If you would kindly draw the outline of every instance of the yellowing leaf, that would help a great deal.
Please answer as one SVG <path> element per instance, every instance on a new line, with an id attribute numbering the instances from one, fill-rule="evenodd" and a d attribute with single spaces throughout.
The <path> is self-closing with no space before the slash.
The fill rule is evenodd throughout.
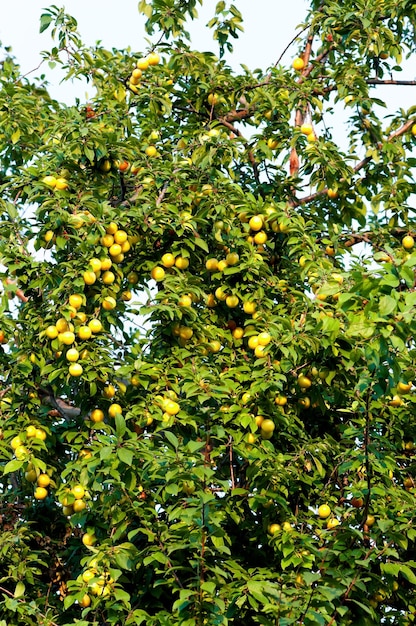
<path id="1" fill-rule="evenodd" d="M 11 136 L 12 143 L 15 144 L 19 141 L 21 134 L 21 133 L 20 129 L 17 129 Z"/>
<path id="2" fill-rule="evenodd" d="M 126 91 L 123 86 L 119 86 L 114 92 L 114 98 L 119 102 L 123 102 L 126 98 Z"/>

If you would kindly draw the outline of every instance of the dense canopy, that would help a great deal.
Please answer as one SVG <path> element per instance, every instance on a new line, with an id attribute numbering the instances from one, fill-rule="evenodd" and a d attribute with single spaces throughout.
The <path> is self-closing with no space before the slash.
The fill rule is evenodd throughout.
<path id="1" fill-rule="evenodd" d="M 63 67 L 68 80 L 82 77 L 90 82 L 91 99 L 63 105 L 50 97 L 45 77 L 23 76 L 9 48 L 2 48 L 0 80 L 0 275 L 1 279 L 0 356 L 0 626 L 207 625 L 404 626 L 416 622 L 416 503 L 415 330 L 415 182 L 416 106 L 394 110 L 384 102 L 385 87 L 415 90 L 414 74 L 408 75 L 415 53 L 416 5 L 406 0 L 312 0 L 303 24 L 260 69 L 231 69 L 232 43 L 245 26 L 237 5 L 218 1 L 209 24 L 218 46 L 217 54 L 195 50 L 186 32 L 202 1 L 142 0 L 138 8 L 147 18 L 141 51 L 84 47 L 75 19 L 56 7 L 43 10 L 40 29 L 53 31 L 55 45 L 43 62 Z"/>

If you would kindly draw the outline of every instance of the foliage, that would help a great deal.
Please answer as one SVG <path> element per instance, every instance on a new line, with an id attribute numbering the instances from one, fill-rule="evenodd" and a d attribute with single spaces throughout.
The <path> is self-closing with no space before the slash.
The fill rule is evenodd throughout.
<path id="1" fill-rule="evenodd" d="M 267 70 L 233 72 L 226 60 L 243 22 L 237 7 L 219 1 L 210 24 L 221 55 L 193 51 L 187 38 L 186 20 L 197 18 L 197 1 L 143 0 L 139 5 L 159 43 L 142 52 L 84 47 L 75 19 L 53 6 L 41 16 L 41 30 L 53 29 L 56 45 L 44 61 L 65 68 L 67 79 L 85 77 L 95 89 L 92 101 L 66 105 L 50 99 L 45 80 L 23 77 L 9 50 L 4 50 L 0 80 L 1 230 L 0 426 L 1 496 L 0 624 L 157 625 L 405 625 L 415 622 L 415 394 L 415 286 L 413 149 L 416 139 L 415 109 L 385 112 L 377 88 L 386 82 L 413 83 L 396 79 L 405 57 L 413 56 L 416 7 L 406 0 L 314 2 L 292 51 L 301 69 L 266 58 Z M 341 149 L 329 124 L 331 114 L 345 110 L 349 129 Z"/>

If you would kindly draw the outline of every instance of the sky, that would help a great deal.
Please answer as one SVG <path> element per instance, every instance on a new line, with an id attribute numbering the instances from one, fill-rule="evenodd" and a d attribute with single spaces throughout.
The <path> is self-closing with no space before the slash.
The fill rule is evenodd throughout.
<path id="1" fill-rule="evenodd" d="M 289 67 L 299 51 L 296 34 L 300 32 L 299 26 L 305 19 L 310 4 L 310 0 L 290 0 L 290 11 L 287 4 L 282 11 L 282 0 L 232 0 L 243 15 L 245 31 L 238 40 L 233 40 L 234 50 L 232 56 L 227 59 L 236 71 L 241 63 L 247 65 L 250 69 L 261 68 L 265 69 L 276 62 L 291 41 L 295 40 L 285 53 L 281 62 Z M 106 48 L 130 48 L 135 52 L 144 52 L 149 47 L 149 39 L 144 30 L 144 17 L 138 13 L 138 0 L 66 0 L 62 2 L 54 0 L 55 6 L 62 7 L 77 19 L 81 38 L 86 45 L 94 45 L 99 39 Z M 10 46 L 24 74 L 36 69 L 41 61 L 40 51 L 52 48 L 53 44 L 49 30 L 42 34 L 39 33 L 40 16 L 44 8 L 50 5 L 47 0 L 13 0 L 13 2 L 1 2 L 0 15 L 0 42 L 6 46 Z M 82 101 L 86 101 L 94 94 L 88 93 L 86 83 L 61 83 L 62 74 L 57 70 L 52 72 L 45 63 L 32 74 L 36 76 L 45 71 L 49 82 L 51 95 L 57 99 L 72 105 L 77 97 Z M 193 44 L 196 49 L 218 51 L 217 44 L 212 39 L 212 32 L 206 26 L 209 19 L 213 17 L 216 0 L 205 0 L 203 7 L 197 7 L 201 18 L 189 24 Z M 389 109 L 407 108 L 415 104 L 414 87 L 385 87 L 377 90 L 377 96 L 386 99 Z M 346 117 L 340 111 L 339 120 L 327 120 L 332 125 L 345 128 Z M 414 79 L 414 69 L 409 61 L 401 78 Z M 340 131 L 338 141 L 342 144 L 345 131 Z M 158 38 L 155 34 L 150 43 L 155 43 Z"/>
<path id="2" fill-rule="evenodd" d="M 289 67 L 300 50 L 296 37 L 301 29 L 297 28 L 306 18 L 310 0 L 290 0 L 290 11 L 286 2 L 282 11 L 283 0 L 232 0 L 243 15 L 245 31 L 238 40 L 233 40 L 234 53 L 226 59 L 237 72 L 240 64 L 246 64 L 250 69 L 261 68 L 265 70 L 278 60 L 290 42 L 294 40 L 280 61 Z M 53 43 L 49 30 L 40 35 L 39 31 L 40 17 L 45 7 L 50 6 L 47 0 L 15 0 L 7 3 L 2 0 L 0 10 L 0 42 L 5 46 L 10 46 L 24 74 L 34 71 L 32 75 L 37 76 L 44 72 L 47 77 L 51 96 L 71 106 L 77 99 L 87 102 L 94 94 L 88 91 L 88 85 L 79 81 L 61 83 L 62 75 L 59 70 L 51 71 L 45 63 L 37 70 L 41 60 L 40 51 L 52 49 Z M 138 13 L 138 0 L 63 0 L 54 0 L 54 4 L 76 18 L 81 38 L 86 45 L 94 45 L 98 40 L 107 48 L 131 48 L 133 52 L 145 52 L 149 45 L 157 41 L 157 35 L 149 39 L 144 30 L 144 17 Z M 189 24 L 193 45 L 197 50 L 218 52 L 217 44 L 212 39 L 212 32 L 205 26 L 213 15 L 217 0 L 204 0 L 204 5 L 198 9 L 201 18 Z M 377 88 L 375 96 L 386 100 L 389 109 L 410 108 L 416 101 L 413 87 L 389 87 Z M 347 133 L 347 117 L 343 107 L 338 106 L 337 114 L 325 120 L 333 128 L 334 138 L 343 148 Z M 414 68 L 409 61 L 400 78 L 414 79 Z M 381 116 L 387 113 L 385 109 L 380 111 Z"/>
<path id="3" fill-rule="evenodd" d="M 245 64 L 251 69 L 270 66 L 278 59 L 288 43 L 294 38 L 297 32 L 296 28 L 305 18 L 309 4 L 306 0 L 290 0 L 290 11 L 282 9 L 281 0 L 234 0 L 234 3 L 243 14 L 245 31 L 239 40 L 234 41 L 233 67 L 237 68 L 240 63 Z M 55 0 L 54 4 L 59 7 L 64 6 L 66 11 L 77 19 L 80 33 L 84 43 L 92 45 L 99 39 L 106 48 L 126 48 L 130 46 L 133 51 L 145 50 L 147 46 L 144 19 L 138 12 L 138 0 L 122 0 L 118 2 L 114 0 L 68 0 L 61 2 Z M 13 0 L 13 2 L 2 2 L 0 10 L 0 41 L 3 45 L 12 46 L 13 53 L 20 64 L 24 74 L 36 68 L 41 61 L 40 51 L 52 48 L 52 42 L 49 31 L 39 35 L 40 16 L 44 7 L 51 6 L 47 0 Z M 189 24 L 195 48 L 217 52 L 217 44 L 212 41 L 211 31 L 204 26 L 214 14 L 215 0 L 205 0 L 204 6 L 197 8 L 202 19 Z M 80 85 L 58 87 L 59 77 L 58 73 L 50 74 L 46 65 L 41 70 L 47 72 L 48 78 L 52 84 L 51 91 L 53 96 L 61 100 L 70 101 L 76 94 L 82 98 L 83 93 L 79 93 Z M 295 43 L 282 59 L 289 66 L 297 51 Z"/>
<path id="4" fill-rule="evenodd" d="M 149 45 L 157 41 L 157 34 L 150 39 L 144 29 L 145 18 L 138 13 L 138 0 L 69 0 L 48 2 L 48 0 L 14 0 L 8 3 L 0 0 L 0 41 L 3 46 L 12 46 L 12 52 L 20 66 L 23 75 L 35 70 L 32 75 L 37 76 L 45 72 L 49 83 L 49 91 L 53 97 L 71 106 L 77 98 L 86 102 L 92 94 L 87 92 L 88 85 L 79 81 L 60 83 L 62 75 L 58 70 L 50 70 L 45 62 L 40 69 L 41 50 L 50 50 L 54 45 L 49 30 L 39 34 L 40 18 L 44 8 L 54 4 L 76 18 L 80 35 L 84 45 L 94 45 L 98 40 L 108 49 L 116 48 L 123 49 L 130 47 L 133 52 L 145 52 Z M 233 0 L 243 15 L 245 31 L 239 40 L 233 40 L 234 48 L 232 65 L 236 70 L 240 64 L 245 64 L 251 69 L 266 68 L 275 63 L 289 43 L 299 31 L 296 27 L 305 19 L 309 4 L 307 0 L 291 0 L 290 11 L 282 11 L 281 0 Z M 213 17 L 216 0 L 205 0 L 204 6 L 197 9 L 201 18 L 190 23 L 188 29 L 192 35 L 192 44 L 196 49 L 218 51 L 217 43 L 212 40 L 212 32 L 204 25 Z M 282 60 L 290 66 L 293 58 L 297 55 L 297 47 L 295 43 Z"/>
<path id="5" fill-rule="evenodd" d="M 236 71 L 241 63 L 252 69 L 269 67 L 278 60 L 293 39 L 293 42 L 283 56 L 281 62 L 289 68 L 300 49 L 295 37 L 300 31 L 299 25 L 306 19 L 311 0 L 292 0 L 288 3 L 281 0 L 232 0 L 243 15 L 245 31 L 238 40 L 233 40 L 234 52 L 228 59 Z M 60 84 L 61 74 L 57 71 L 50 71 L 46 63 L 36 70 L 41 61 L 40 51 L 52 49 L 53 44 L 49 31 L 39 34 L 40 17 L 44 8 L 51 5 L 47 0 L 14 0 L 7 2 L 0 0 L 0 41 L 5 47 L 10 45 L 24 75 L 34 70 L 34 77 L 45 71 L 50 85 L 51 96 L 70 105 L 74 103 L 76 98 L 86 102 L 93 94 L 87 92 L 88 86 L 79 82 Z M 157 41 L 156 35 L 149 41 L 144 30 L 144 17 L 138 13 L 138 0 L 53 0 L 53 4 L 59 7 L 64 6 L 66 11 L 77 19 L 81 38 L 86 45 L 94 45 L 98 40 L 107 48 L 131 48 L 133 52 L 145 52 L 149 45 Z M 198 7 L 201 18 L 189 24 L 193 44 L 196 49 L 218 51 L 217 45 L 212 39 L 212 32 L 205 26 L 213 14 L 217 0 L 204 0 L 204 7 Z M 387 100 L 389 110 L 408 108 L 416 103 L 415 87 L 386 87 L 377 91 L 377 96 Z M 334 138 L 342 148 L 346 142 L 347 130 L 347 117 L 342 108 L 331 118 L 325 121 L 334 128 Z M 414 79 L 415 69 L 409 61 L 401 78 Z"/>

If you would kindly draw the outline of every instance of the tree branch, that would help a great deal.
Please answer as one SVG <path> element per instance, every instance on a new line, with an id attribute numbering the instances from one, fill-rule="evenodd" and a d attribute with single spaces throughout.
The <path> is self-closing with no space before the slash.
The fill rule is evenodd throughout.
<path id="1" fill-rule="evenodd" d="M 0 587 L 0 591 L 1 591 L 7 595 L 12 598 L 15 598 L 14 594 L 7 589 L 1 586 Z M 57 622 L 51 621 L 49 622 L 50 626 L 58 626 Z M 17 598 L 18 602 L 23 603 L 25 603 L 25 600 L 21 599 L 22 598 Z M 43 614 L 39 612 L 39 616 L 40 616 L 46 619 L 46 615 Z"/>
<path id="2" fill-rule="evenodd" d="M 19 288 L 15 288 L 17 289 L 14 292 L 15 296 L 19 298 L 23 303 L 26 303 L 28 301 L 28 297 L 25 296 L 23 291 Z M 8 278 L 6 278 L 5 283 L 9 285 L 15 285 L 16 283 L 12 279 Z"/>
<path id="3" fill-rule="evenodd" d="M 251 165 L 253 169 L 254 176 L 257 184 L 260 185 L 260 179 L 258 170 L 258 166 L 253 154 L 252 150 L 248 149 L 248 157 Z M 217 119 L 221 124 L 233 132 L 237 137 L 243 137 L 242 133 L 229 122 L 226 118 L 226 116 L 217 118 Z"/>
<path id="4" fill-rule="evenodd" d="M 371 387 L 369 387 L 367 392 L 365 404 L 365 421 L 364 440 L 365 462 L 367 489 L 365 500 L 363 515 L 360 527 L 364 529 L 366 525 L 366 520 L 368 516 L 371 498 L 371 491 L 370 460 L 369 452 L 370 440 L 370 422 L 371 418 L 370 409 L 371 391 Z"/>
<path id="5" fill-rule="evenodd" d="M 410 119 L 401 127 L 397 130 L 391 133 L 388 137 L 386 141 L 390 141 L 396 137 L 400 136 L 406 133 L 412 127 L 416 120 L 414 119 Z"/>
<path id="6" fill-rule="evenodd" d="M 159 207 L 162 202 L 167 191 L 168 190 L 171 179 L 167 179 L 163 184 L 159 194 L 156 200 L 156 206 Z M 178 168 L 177 168 L 173 170 L 172 175 L 173 176 L 179 171 Z"/>
<path id="7" fill-rule="evenodd" d="M 231 488 L 234 489 L 236 485 L 235 484 L 235 478 L 233 466 L 233 440 L 231 436 L 229 436 L 227 446 L 229 450 L 229 464 L 230 470 Z"/>
<path id="8" fill-rule="evenodd" d="M 322 62 L 326 58 L 329 53 L 334 47 L 332 44 L 328 49 L 324 51 L 314 59 L 314 63 L 311 63 L 305 67 L 298 81 L 300 85 L 304 80 L 306 78 L 310 75 L 316 64 Z M 305 50 L 305 52 L 308 48 L 308 43 Z M 309 58 L 304 62 L 309 62 Z"/>
<path id="9" fill-rule="evenodd" d="M 235 110 L 231 111 L 221 118 L 219 119 L 223 119 L 231 123 L 236 121 L 240 121 L 248 118 L 252 116 L 255 111 L 254 106 L 252 109 L 246 108 L 247 109 Z"/>
<path id="10" fill-rule="evenodd" d="M 373 78 L 375 79 L 368 79 L 367 78 L 366 83 L 372 85 L 392 85 L 411 86 L 415 86 L 416 84 L 416 80 L 393 80 L 391 79 L 387 80 L 379 79 Z"/>
<path id="11" fill-rule="evenodd" d="M 398 129 L 390 134 L 385 141 L 389 142 L 396 138 L 404 134 L 412 127 L 415 122 L 415 119 L 410 119 L 405 123 Z M 327 187 L 317 192 L 313 193 L 308 196 L 294 201 L 294 206 L 299 206 L 310 202 L 321 196 L 327 194 L 328 189 Z M 365 158 L 353 167 L 353 172 L 356 173 L 362 169 L 372 161 L 372 157 L 370 156 Z M 340 183 L 345 182 L 345 179 L 340 179 Z"/>
<path id="12" fill-rule="evenodd" d="M 60 398 L 55 397 L 51 389 L 46 389 L 38 388 L 38 394 L 42 402 L 52 407 L 67 421 L 70 421 L 77 418 L 81 413 L 81 409 L 72 405 L 68 403 L 64 400 Z"/>

